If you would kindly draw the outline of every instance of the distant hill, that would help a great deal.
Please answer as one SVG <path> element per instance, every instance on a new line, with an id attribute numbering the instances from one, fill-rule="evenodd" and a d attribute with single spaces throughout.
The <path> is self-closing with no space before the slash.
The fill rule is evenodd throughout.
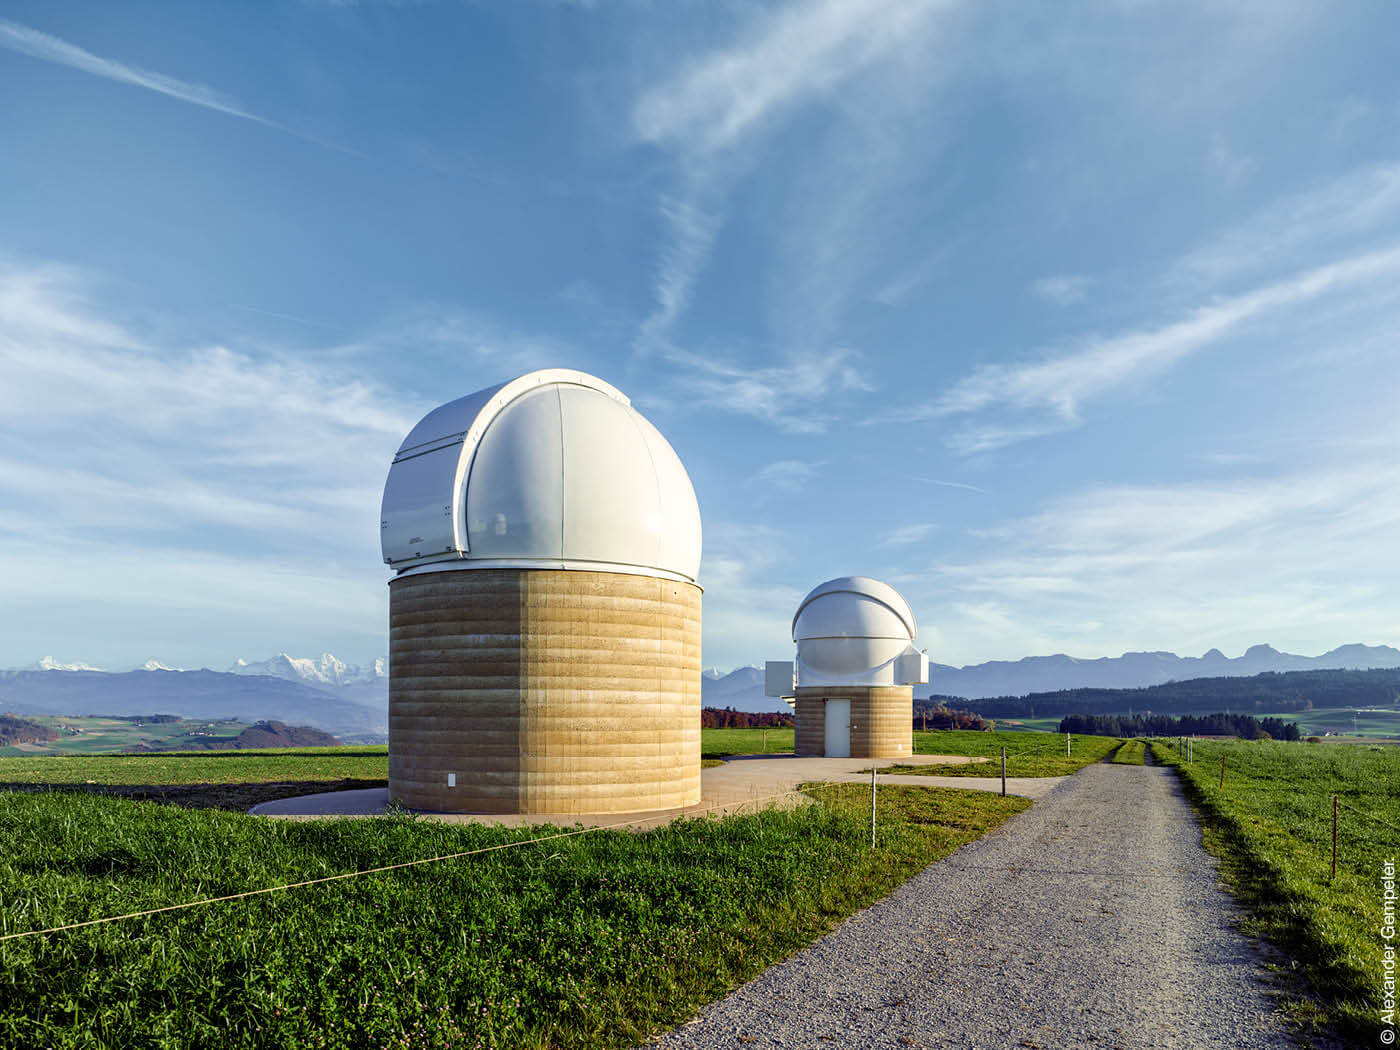
<path id="1" fill-rule="evenodd" d="M 55 730 L 8 713 L 0 713 L 0 746 L 10 746 L 18 744 L 41 743 L 57 738 L 59 734 Z"/>
<path id="2" fill-rule="evenodd" d="M 1062 654 L 1028 657 L 1015 661 L 994 661 L 961 667 L 931 664 L 931 682 L 915 690 L 917 696 L 971 699 L 1025 696 L 1029 693 L 1086 688 L 1115 689 L 1139 688 L 1173 681 L 1209 677 L 1247 677 L 1262 673 L 1336 668 L 1362 670 L 1400 667 L 1400 648 L 1353 644 L 1338 647 L 1314 658 L 1281 652 L 1267 645 L 1255 645 L 1238 658 L 1230 658 L 1213 648 L 1200 657 L 1181 657 L 1169 652 L 1129 652 L 1113 658 L 1081 659 Z M 725 674 L 708 669 L 702 682 L 704 705 L 750 711 L 789 710 L 779 699 L 763 697 L 763 670 L 757 667 L 743 667 Z"/>
<path id="3" fill-rule="evenodd" d="M 764 696 L 764 671 L 756 667 L 743 667 L 725 674 L 710 670 L 702 678 L 702 702 L 704 707 L 757 713 L 762 712 L 791 712 L 791 708 L 780 698 Z"/>
<path id="4" fill-rule="evenodd" d="M 269 721 L 308 725 L 344 738 L 382 738 L 387 732 L 387 703 L 371 705 L 299 682 L 266 675 L 235 674 L 212 671 L 139 670 L 119 673 L 90 670 L 24 670 L 0 672 L 0 708 L 22 715 L 143 715 L 153 711 L 173 712 L 191 719 L 214 720 L 232 718 L 248 722 Z"/>
<path id="5" fill-rule="evenodd" d="M 1018 697 L 956 701 L 986 718 L 1057 717 L 1073 714 L 1092 715 L 1135 713 L 1175 714 L 1227 712 L 1239 714 L 1299 712 L 1319 708 L 1368 708 L 1400 704 L 1400 667 L 1360 671 L 1335 669 L 1261 674 L 1245 678 L 1235 677 L 1200 678 L 1137 689 L 1080 689 L 1032 693 Z"/>
<path id="6" fill-rule="evenodd" d="M 278 721 L 262 721 L 246 729 L 226 745 L 236 749 L 261 748 L 334 746 L 341 743 L 335 736 L 307 726 L 290 726 Z"/>

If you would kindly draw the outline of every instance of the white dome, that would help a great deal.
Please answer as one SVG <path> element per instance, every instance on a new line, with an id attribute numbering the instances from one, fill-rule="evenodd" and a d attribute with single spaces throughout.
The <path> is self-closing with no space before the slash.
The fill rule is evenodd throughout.
<path id="1" fill-rule="evenodd" d="M 909 677 L 909 670 L 897 661 L 916 652 L 911 645 L 918 632 L 913 612 L 903 597 L 891 585 L 866 577 L 841 577 L 818 585 L 800 604 L 792 624 L 792 636 L 797 645 L 797 685 L 832 684 L 904 684 Z"/>
<path id="2" fill-rule="evenodd" d="M 381 531 L 384 560 L 401 571 L 429 565 L 434 569 L 512 567 L 611 569 L 695 581 L 702 549 L 699 510 L 687 473 L 669 443 L 613 386 L 581 372 L 553 369 L 538 371 L 450 402 L 430 412 L 406 437 L 391 467 L 384 491 Z"/>

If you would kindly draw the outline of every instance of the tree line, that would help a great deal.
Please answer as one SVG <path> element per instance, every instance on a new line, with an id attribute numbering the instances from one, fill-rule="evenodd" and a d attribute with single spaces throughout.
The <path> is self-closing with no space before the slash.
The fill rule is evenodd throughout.
<path id="1" fill-rule="evenodd" d="M 1177 717 L 1162 715 L 1113 716 L 1074 714 L 1062 718 L 1058 728 L 1060 733 L 1123 737 L 1156 736 L 1161 737 L 1184 736 L 1233 736 L 1250 740 L 1268 739 L 1294 741 L 1301 739 L 1297 724 L 1274 717 L 1259 719 L 1249 715 L 1221 713 L 1202 716 L 1188 715 Z"/>
<path id="2" fill-rule="evenodd" d="M 930 702 L 953 702 L 986 718 L 1040 717 L 1071 714 L 1114 714 L 1135 711 L 1161 711 L 1179 714 L 1228 710 L 1286 712 L 1322 708 L 1387 706 L 1400 702 L 1400 668 L 1365 670 L 1315 670 L 1265 673 L 1248 677 L 1220 677 L 1191 679 L 1147 687 L 1127 689 L 1083 688 L 986 699 L 931 697 Z"/>
<path id="3" fill-rule="evenodd" d="M 737 711 L 731 708 L 718 708 L 706 707 L 701 710 L 701 728 L 791 728 L 794 724 L 794 717 L 793 713 L 775 712 L 757 712 Z"/>

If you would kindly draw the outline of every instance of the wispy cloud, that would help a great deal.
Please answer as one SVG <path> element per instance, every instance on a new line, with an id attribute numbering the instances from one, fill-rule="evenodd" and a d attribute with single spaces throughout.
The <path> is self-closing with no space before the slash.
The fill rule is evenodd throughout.
<path id="1" fill-rule="evenodd" d="M 1247 322 L 1400 271 L 1400 247 L 1392 247 L 1329 263 L 1241 295 L 1203 305 L 1183 319 L 1161 327 L 1135 331 L 1093 342 L 1060 356 L 1015 365 L 991 364 L 978 369 L 931 402 L 885 416 L 886 421 L 905 421 L 996 412 L 1013 414 L 1011 419 L 1000 418 L 972 426 L 949 437 L 950 446 L 963 453 L 982 452 L 1079 424 L 1082 404 L 1166 370 L 1185 357 L 1225 338 Z"/>
<path id="2" fill-rule="evenodd" d="M 674 349 L 673 329 L 688 309 L 697 282 L 724 227 L 730 193 L 783 122 L 807 105 L 829 98 L 850 79 L 909 46 L 935 11 L 950 6 L 945 0 L 811 0 L 752 18 L 734 41 L 677 64 L 681 70 L 641 93 L 630 112 L 633 138 L 665 151 L 675 162 L 673 189 L 661 195 L 659 209 L 666 241 L 660 251 L 653 286 L 653 308 L 640 326 L 634 347 L 639 356 Z M 778 342 L 806 358 L 821 354 L 828 325 L 818 315 L 829 315 L 846 293 L 831 284 L 849 285 L 854 248 L 844 230 L 860 226 L 847 213 L 862 206 L 858 189 L 849 176 L 833 180 L 839 193 L 819 192 L 825 204 L 783 224 L 791 235 L 783 240 L 801 260 L 775 287 L 800 286 L 801 305 L 786 309 Z M 812 253 L 811 245 L 794 244 L 801 231 L 820 223 L 842 227 L 812 234 L 825 256 Z M 887 170 L 867 157 L 855 174 Z M 788 419 L 792 413 L 762 409 L 759 416 Z M 845 158 L 860 150 L 836 150 L 834 155 Z M 682 353 L 671 358 L 683 366 L 688 358 Z M 786 331 L 793 320 L 802 331 Z M 827 205 L 842 203 L 843 213 Z M 751 384 L 741 395 L 755 392 Z"/>
<path id="3" fill-rule="evenodd" d="M 951 6 L 942 0 L 821 0 L 791 6 L 756 23 L 745 37 L 733 45 L 707 54 L 675 77 L 642 95 L 633 112 L 634 129 L 642 140 L 679 149 L 688 154 L 708 154 L 731 147 L 770 118 L 815 96 L 830 92 L 849 76 L 907 43 L 912 32 L 935 10 Z"/>
<path id="4" fill-rule="evenodd" d="M 936 479 L 920 476 L 914 476 L 914 479 L 928 484 L 965 490 L 975 492 L 981 494 L 985 494 L 987 490 L 981 487 L 968 483 L 949 480 Z"/>
<path id="5" fill-rule="evenodd" d="M 920 583 L 948 607 L 948 630 L 967 654 L 1004 655 L 1030 651 L 1067 651 L 1098 655 L 1160 645 L 1161 638 L 1179 638 L 1189 646 L 1242 646 L 1263 640 L 1306 647 L 1375 638 L 1377 612 L 1400 587 L 1400 564 L 1375 557 L 1400 526 L 1400 469 L 1385 455 L 1355 458 L 1350 463 L 1305 468 L 1286 475 L 1235 478 L 1229 482 L 1093 487 L 1056 499 L 1036 513 L 978 533 L 986 554 L 941 563 Z M 992 616 L 985 625 L 953 621 L 973 608 Z M 1111 632 L 1102 628 L 1108 610 L 1113 611 Z M 967 662 L 962 656 L 946 655 L 947 662 Z"/>
<path id="6" fill-rule="evenodd" d="M 917 543 L 925 539 L 937 529 L 937 525 L 930 523 L 918 523 L 897 528 L 886 533 L 880 540 L 880 546 L 903 546 Z"/>
<path id="7" fill-rule="evenodd" d="M 748 479 L 750 485 L 760 489 L 775 490 L 785 493 L 793 493 L 802 490 L 821 464 L 802 460 L 780 460 L 766 465 Z"/>
<path id="8" fill-rule="evenodd" d="M 0 20 L 0 46 L 46 61 L 76 69 L 89 74 L 151 90 L 193 104 L 233 116 L 254 121 L 281 130 L 288 130 L 279 124 L 253 113 L 234 97 L 201 84 L 181 80 L 156 72 L 128 65 L 113 59 L 100 56 L 50 34 L 6 20 Z"/>
<path id="9" fill-rule="evenodd" d="M 1084 300 L 1093 282 L 1091 278 L 1081 275 L 1062 274 L 1049 276 L 1039 279 L 1032 284 L 1030 291 L 1036 297 L 1046 302 L 1060 306 L 1067 306 Z"/>
<path id="10" fill-rule="evenodd" d="M 1234 189 L 1244 182 L 1252 173 L 1257 165 L 1251 157 L 1238 153 L 1231 148 L 1222 134 L 1216 133 L 1213 137 L 1211 147 L 1207 156 L 1207 167 L 1229 189 Z"/>
<path id="11" fill-rule="evenodd" d="M 748 367 L 678 350 L 668 351 L 668 358 L 687 367 L 688 372 L 673 380 L 690 405 L 760 419 L 790 433 L 820 433 L 834 418 L 825 401 L 838 392 L 871 390 L 871 385 L 860 367 L 861 357 L 850 349 L 838 348 L 830 352 L 791 355 L 782 366 Z"/>
<path id="12" fill-rule="evenodd" d="M 1212 285 L 1245 273 L 1292 261 L 1299 253 L 1351 238 L 1392 234 L 1400 216 L 1400 164 L 1390 163 L 1360 167 L 1305 189 L 1279 197 L 1204 246 L 1186 255 L 1171 273 L 1175 282 Z"/>

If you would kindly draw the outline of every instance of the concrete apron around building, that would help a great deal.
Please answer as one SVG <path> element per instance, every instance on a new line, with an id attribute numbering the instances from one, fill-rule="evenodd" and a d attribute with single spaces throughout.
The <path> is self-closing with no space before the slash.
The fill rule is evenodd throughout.
<path id="1" fill-rule="evenodd" d="M 800 784 L 813 781 L 869 783 L 869 768 L 888 766 L 892 760 L 849 758 L 811 758 L 786 755 L 732 757 L 722 765 L 702 770 L 702 799 L 697 806 L 638 813 L 581 814 L 483 814 L 415 812 L 418 817 L 448 823 L 474 823 L 519 826 L 543 825 L 601 827 L 625 824 L 631 831 L 659 827 L 679 818 L 730 814 L 756 808 L 794 807 L 811 803 L 808 797 L 792 793 Z M 371 788 L 294 797 L 262 803 L 252 808 L 249 813 L 280 819 L 321 819 L 341 817 L 386 816 L 390 811 L 387 788 Z M 942 777 L 931 775 L 881 775 L 878 783 L 889 786 L 951 787 L 966 790 L 1001 791 L 1001 777 Z M 1035 799 L 1042 797 L 1065 778 L 1061 777 L 1007 778 L 1007 793 Z M 915 755 L 898 758 L 903 765 L 962 765 L 980 760 L 961 756 Z"/>

